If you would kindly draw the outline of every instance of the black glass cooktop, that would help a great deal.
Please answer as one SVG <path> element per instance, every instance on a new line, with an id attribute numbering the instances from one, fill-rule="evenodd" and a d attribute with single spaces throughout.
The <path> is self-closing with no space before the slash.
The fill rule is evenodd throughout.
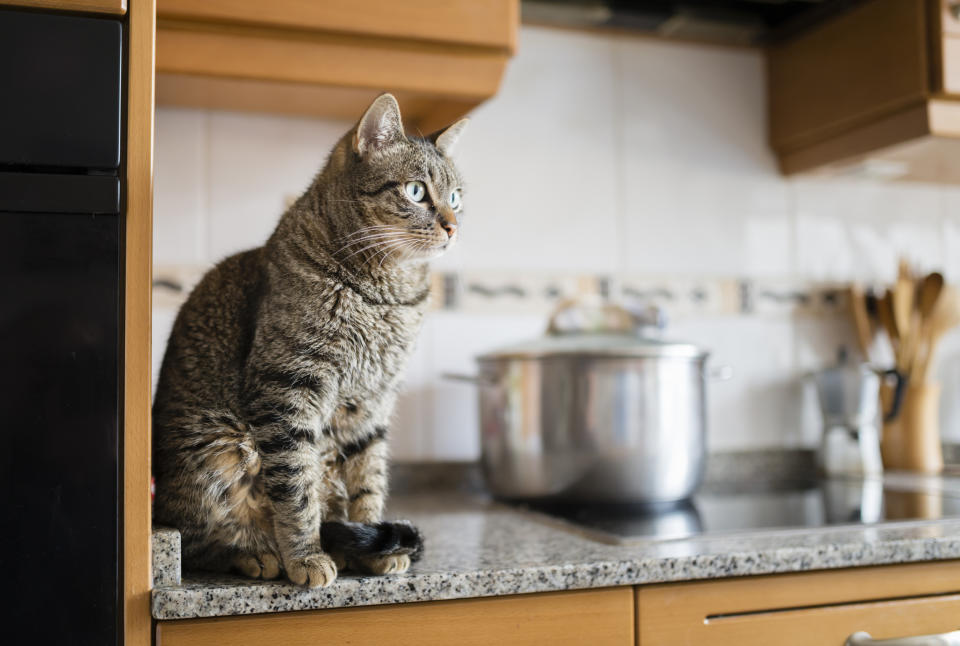
<path id="1" fill-rule="evenodd" d="M 856 526 L 913 521 L 929 521 L 960 516 L 960 494 L 892 486 L 880 480 L 835 479 L 822 481 L 769 485 L 714 487 L 704 488 L 690 500 L 680 503 L 653 506 L 635 505 L 585 505 L 529 504 L 530 509 L 585 529 L 596 538 L 619 542 L 626 540 L 669 540 L 701 535 L 718 535 L 763 531 L 785 531 L 833 526 Z"/>

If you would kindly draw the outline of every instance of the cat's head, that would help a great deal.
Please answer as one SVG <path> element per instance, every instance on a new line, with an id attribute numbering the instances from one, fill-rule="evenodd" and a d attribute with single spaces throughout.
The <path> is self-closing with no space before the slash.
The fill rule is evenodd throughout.
<path id="1" fill-rule="evenodd" d="M 466 124 L 466 118 L 427 137 L 406 137 L 398 105 L 393 95 L 383 94 L 372 103 L 356 126 L 341 144 L 343 187 L 351 193 L 349 199 L 357 219 L 341 236 L 338 255 L 362 254 L 380 263 L 423 261 L 439 256 L 457 242 L 463 210 L 463 184 L 460 174 L 449 156 Z"/>

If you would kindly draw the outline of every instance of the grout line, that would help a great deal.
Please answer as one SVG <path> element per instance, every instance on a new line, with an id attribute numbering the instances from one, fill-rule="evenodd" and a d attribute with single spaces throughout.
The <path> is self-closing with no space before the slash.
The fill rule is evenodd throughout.
<path id="1" fill-rule="evenodd" d="M 212 257 L 211 224 L 211 201 L 210 181 L 212 174 L 211 114 L 209 110 L 202 110 L 202 118 L 200 178 L 201 198 L 201 211 L 198 247 L 203 265 L 209 265 L 215 261 Z"/>
<path id="2" fill-rule="evenodd" d="M 942 262 L 942 271 L 944 275 L 948 280 L 952 279 L 956 280 L 958 277 L 950 275 L 952 267 L 949 266 L 951 248 L 949 231 L 950 229 L 950 219 L 948 209 L 947 187 L 942 184 L 938 186 L 938 198 L 941 254 Z"/>
<path id="3" fill-rule="evenodd" d="M 624 142 L 625 137 L 624 100 L 624 83 L 623 54 L 619 39 L 612 39 L 610 44 L 613 63 L 613 106 L 611 123 L 613 130 L 614 156 L 615 171 L 614 175 L 615 189 L 614 199 L 616 236 L 617 240 L 615 270 L 615 289 L 623 280 L 627 272 L 627 259 L 629 251 L 625 207 L 627 202 L 626 189 L 626 154 Z"/>

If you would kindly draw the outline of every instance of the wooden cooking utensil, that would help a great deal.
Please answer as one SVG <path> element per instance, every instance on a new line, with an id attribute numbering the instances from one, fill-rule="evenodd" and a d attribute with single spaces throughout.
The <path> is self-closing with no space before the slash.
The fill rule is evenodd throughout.
<path id="1" fill-rule="evenodd" d="M 929 379 L 932 366 L 932 359 L 939 341 L 946 332 L 960 324 L 960 291 L 951 286 L 946 286 L 941 289 L 939 297 L 928 320 L 928 324 L 925 333 L 925 339 L 927 351 L 923 359 L 923 363 L 919 373 L 925 381 Z"/>
<path id="2" fill-rule="evenodd" d="M 898 280 L 903 279 L 912 279 L 912 274 L 910 268 L 909 262 L 906 258 L 901 256 L 898 261 Z"/>
<path id="3" fill-rule="evenodd" d="M 928 341 L 928 329 L 930 325 L 930 321 L 944 286 L 944 277 L 938 272 L 933 272 L 924 277 L 919 288 L 917 302 L 917 310 L 914 316 L 914 327 L 918 328 L 916 346 L 914 352 L 914 359 L 911 371 L 911 379 L 915 382 L 923 377 L 923 371 L 927 356 L 931 350 Z"/>
<path id="4" fill-rule="evenodd" d="M 884 292 L 877 296 L 877 317 L 889 340 L 893 354 L 899 366 L 899 337 L 893 315 L 891 291 L 888 289 Z"/>
<path id="5" fill-rule="evenodd" d="M 858 283 L 852 283 L 848 290 L 848 297 L 852 319 L 856 335 L 858 346 L 865 360 L 869 362 L 870 356 L 869 352 L 873 337 L 866 302 L 866 298 L 862 286 Z"/>
<path id="6" fill-rule="evenodd" d="M 894 321 L 897 329 L 897 333 L 900 340 L 900 350 L 898 354 L 898 367 L 904 374 L 908 373 L 912 361 L 917 330 L 912 330 L 914 304 L 916 291 L 916 286 L 913 280 L 907 276 L 901 275 L 894 286 L 892 294 L 892 305 Z"/>
<path id="7" fill-rule="evenodd" d="M 921 316 L 925 320 L 929 320 L 942 290 L 944 286 L 944 278 L 940 272 L 934 272 L 927 275 L 923 280 L 920 285 L 918 301 L 918 310 Z"/>

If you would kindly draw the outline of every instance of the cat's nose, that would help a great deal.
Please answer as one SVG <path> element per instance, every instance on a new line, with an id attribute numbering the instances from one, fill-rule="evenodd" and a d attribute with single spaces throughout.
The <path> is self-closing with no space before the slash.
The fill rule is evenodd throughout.
<path id="1" fill-rule="evenodd" d="M 447 234 L 448 238 L 452 238 L 457 228 L 457 224 L 455 216 L 447 216 L 441 215 L 439 219 L 440 225 Z"/>

